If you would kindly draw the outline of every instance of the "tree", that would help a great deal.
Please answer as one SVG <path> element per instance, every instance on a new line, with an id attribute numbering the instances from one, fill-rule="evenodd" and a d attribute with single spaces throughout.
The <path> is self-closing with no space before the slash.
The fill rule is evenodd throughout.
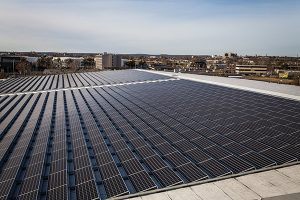
<path id="1" fill-rule="evenodd" d="M 67 59 L 63 62 L 65 62 L 65 66 L 68 70 L 69 69 L 75 70 L 76 69 L 76 65 L 74 60 L 70 58 Z"/>
<path id="2" fill-rule="evenodd" d="M 22 57 L 20 61 L 16 66 L 16 69 L 19 73 L 24 75 L 30 73 L 31 71 L 32 66 L 30 62 L 26 60 L 27 59 Z"/>
<path id="3" fill-rule="evenodd" d="M 133 60 L 129 60 L 131 61 L 128 61 L 124 64 L 130 68 L 134 68 L 136 65 L 135 66 L 135 61 Z"/>
<path id="4" fill-rule="evenodd" d="M 56 68 L 61 69 L 62 67 L 62 60 L 59 58 L 57 58 L 53 60 L 53 64 Z"/>
<path id="5" fill-rule="evenodd" d="M 141 60 L 138 65 L 140 69 L 141 68 L 146 68 L 147 65 L 145 61 L 143 60 Z"/>
<path id="6" fill-rule="evenodd" d="M 37 61 L 37 67 L 40 69 L 45 70 L 43 69 L 48 69 L 53 67 L 53 64 L 52 57 L 42 56 L 44 57 L 40 57 Z"/>
<path id="7" fill-rule="evenodd" d="M 82 65 L 87 68 L 94 68 L 96 65 L 95 61 L 93 57 L 85 57 L 82 61 Z"/>

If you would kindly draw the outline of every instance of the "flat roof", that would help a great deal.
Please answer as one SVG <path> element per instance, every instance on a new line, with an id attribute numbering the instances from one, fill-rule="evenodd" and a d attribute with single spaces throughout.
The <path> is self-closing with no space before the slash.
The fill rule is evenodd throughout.
<path id="1" fill-rule="evenodd" d="M 146 191 L 160 192 L 183 187 L 194 187 L 198 184 L 204 185 L 209 182 L 232 178 L 238 179 L 242 176 L 299 163 L 300 156 L 300 102 L 290 99 L 208 83 L 178 76 L 149 73 L 148 71 L 128 70 L 109 71 L 26 77 L 9 79 L 0 83 L 0 198 L 58 199 L 93 199 L 124 198 L 142 195 Z"/>

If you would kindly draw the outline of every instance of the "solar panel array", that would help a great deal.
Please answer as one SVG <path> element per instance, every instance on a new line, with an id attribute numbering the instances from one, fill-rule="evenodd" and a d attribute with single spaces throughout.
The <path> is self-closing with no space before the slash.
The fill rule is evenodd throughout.
<path id="1" fill-rule="evenodd" d="M 150 80 L 165 79 L 169 77 L 153 74 L 146 74 L 146 72 L 133 70 L 118 70 L 120 71 L 104 71 L 98 72 L 78 73 L 55 75 L 36 76 L 15 78 L 9 79 L 5 81 L 0 81 L 0 94 L 35 91 L 52 90 L 66 88 L 71 88 L 78 87 L 106 85 L 112 84 L 133 82 L 140 81 Z M 130 71 L 130 73 L 126 72 Z"/>
<path id="2" fill-rule="evenodd" d="M 240 173 L 296 161 L 300 159 L 300 102 L 208 84 L 183 80 L 169 81 L 96 88 L 88 88 L 6 96 L 1 97 L 0 102 L 0 199 L 14 198 L 23 199 L 103 199 L 217 177 Z M 153 79 L 153 74 L 139 72 L 140 80 Z M 128 77 L 137 72 L 129 70 L 121 72 L 123 77 Z M 114 79 L 118 81 L 118 71 Z"/>

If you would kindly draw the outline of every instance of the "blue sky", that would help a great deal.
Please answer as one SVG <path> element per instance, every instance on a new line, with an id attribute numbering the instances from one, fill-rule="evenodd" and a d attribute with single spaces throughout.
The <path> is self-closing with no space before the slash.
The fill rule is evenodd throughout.
<path id="1" fill-rule="evenodd" d="M 175 54 L 222 54 L 226 52 L 236 52 L 243 55 L 253 55 L 257 54 L 264 55 L 285 55 L 296 56 L 300 51 L 300 0 L 253 0 L 249 1 L 235 0 L 108 0 L 0 0 L 0 50 L 21 51 L 56 51 L 79 52 L 101 52 L 105 51 L 117 53 L 141 53 L 158 54 L 162 53 Z"/>

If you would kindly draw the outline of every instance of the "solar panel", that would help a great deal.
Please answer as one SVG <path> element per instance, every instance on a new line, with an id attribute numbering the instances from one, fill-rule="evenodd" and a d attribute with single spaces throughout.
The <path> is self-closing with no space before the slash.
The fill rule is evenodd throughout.
<path id="1" fill-rule="evenodd" d="M 290 134 L 296 132 L 297 130 L 293 128 L 289 128 L 288 126 L 281 125 L 277 125 L 271 128 L 274 130 L 279 131 L 286 134 Z"/>
<path id="2" fill-rule="evenodd" d="M 251 164 L 243 160 L 236 156 L 233 155 L 220 159 L 220 161 L 230 168 L 234 173 L 239 173 L 244 172 L 255 169 L 255 167 Z"/>
<path id="3" fill-rule="evenodd" d="M 135 157 L 131 150 L 127 148 L 128 149 L 123 149 L 119 151 L 117 151 L 117 154 L 121 162 L 124 162 L 131 159 L 134 159 Z"/>
<path id="4" fill-rule="evenodd" d="M 232 171 L 230 170 L 222 164 L 217 161 L 213 159 L 209 159 L 211 160 L 208 160 L 198 164 L 199 166 L 203 168 L 203 170 L 204 170 L 210 174 L 210 177 L 215 177 L 224 176 L 230 174 L 232 174 Z"/>
<path id="5" fill-rule="evenodd" d="M 33 176 L 25 179 L 24 178 L 22 186 L 20 190 L 19 194 L 21 194 L 21 195 L 32 191 L 37 189 L 40 183 L 40 177 L 38 174 L 37 176 Z"/>
<path id="6" fill-rule="evenodd" d="M 92 179 L 91 181 L 85 182 L 78 185 L 76 185 L 76 195 L 77 199 L 94 199 L 98 198 L 98 194 L 96 188 L 95 183 Z"/>
<path id="7" fill-rule="evenodd" d="M 235 155 L 239 155 L 239 156 L 250 152 L 253 151 L 248 148 L 239 144 L 240 143 L 232 142 L 232 143 L 225 145 L 224 144 L 224 148 L 225 148 L 229 151 L 235 154 Z"/>
<path id="8" fill-rule="evenodd" d="M 106 190 L 107 196 L 108 198 L 122 195 L 127 194 L 128 194 L 128 190 L 121 176 L 117 176 L 104 180 L 104 185 Z"/>
<path id="9" fill-rule="evenodd" d="M 167 167 L 164 168 L 160 169 L 153 172 L 154 176 L 159 180 L 162 185 L 166 187 L 176 185 L 184 182 L 169 168 Z"/>
<path id="10" fill-rule="evenodd" d="M 103 180 L 105 180 L 115 176 L 119 175 L 119 172 L 115 164 L 116 163 L 111 162 L 113 163 L 107 163 L 109 164 L 102 165 L 99 167 L 102 177 Z"/>
<path id="11" fill-rule="evenodd" d="M 235 141 L 236 142 L 241 143 L 251 139 L 251 138 L 244 135 L 240 133 L 234 132 L 228 134 L 225 136 Z"/>
<path id="12" fill-rule="evenodd" d="M 167 167 L 166 163 L 159 157 L 159 156 L 155 155 L 154 156 L 146 158 L 145 160 L 144 158 L 144 161 L 150 169 L 150 170 L 155 171 L 160 169 L 163 168 Z"/>
<path id="13" fill-rule="evenodd" d="M 255 166 L 257 168 L 262 168 L 272 166 L 276 164 L 276 162 L 262 155 L 255 152 L 252 152 L 245 154 L 241 156 L 244 159 Z"/>
<path id="14" fill-rule="evenodd" d="M 210 156 L 206 153 L 203 151 L 199 149 L 193 149 L 193 150 L 186 152 L 186 156 L 187 154 L 194 162 L 195 163 L 197 164 L 198 163 L 211 159 L 211 156 Z"/>
<path id="15" fill-rule="evenodd" d="M 86 155 L 85 155 L 78 157 L 74 158 L 74 168 L 76 169 L 80 169 L 85 167 L 90 166 L 90 161 L 88 156 Z M 60 166 L 65 168 L 65 163 L 61 162 L 61 163 L 62 166 Z"/>
<path id="16" fill-rule="evenodd" d="M 177 170 L 183 174 L 188 180 L 188 181 L 192 182 L 193 181 L 197 181 L 202 180 L 208 178 L 208 175 L 195 165 L 191 163 L 187 163 L 187 164 L 182 165 L 178 167 L 177 166 Z"/>
<path id="17" fill-rule="evenodd" d="M 300 147 L 299 145 L 297 146 L 290 145 L 283 147 L 279 150 L 290 155 L 292 155 L 298 159 L 299 161 L 300 157 Z"/>
<path id="18" fill-rule="evenodd" d="M 129 175 L 134 174 L 140 172 L 144 170 L 142 166 L 139 161 L 135 160 L 137 159 L 132 159 L 127 161 L 126 161 L 121 164 L 124 166 L 124 167 L 128 175 L 129 173 Z"/>
<path id="19" fill-rule="evenodd" d="M 282 152 L 275 149 L 270 149 L 272 148 L 265 150 L 261 152 L 261 154 L 275 161 L 276 163 L 280 165 L 285 163 L 294 162 L 292 161 L 297 161 L 297 158 L 293 156 L 291 156 L 287 154 Z"/>
<path id="20" fill-rule="evenodd" d="M 181 141 L 174 143 L 174 146 L 183 152 L 191 151 L 192 150 L 198 148 L 190 142 L 186 140 L 181 140 Z"/>
<path id="21" fill-rule="evenodd" d="M 206 152 L 213 157 L 217 159 L 221 159 L 232 155 L 232 153 L 231 153 L 224 148 L 220 146 L 213 146 L 206 148 L 204 151 Z"/>
<path id="22" fill-rule="evenodd" d="M 247 140 L 241 143 L 243 145 L 255 151 L 259 152 L 270 148 L 271 147 L 267 145 L 255 140 L 251 139 L 250 139 L 248 140 Z"/>
<path id="23" fill-rule="evenodd" d="M 297 136 L 287 135 L 282 134 L 278 136 L 274 139 L 277 139 L 278 141 L 278 139 L 287 143 L 290 144 L 296 145 L 300 143 L 300 138 L 296 137 Z M 286 144 L 285 146 L 287 146 Z"/>
<path id="24" fill-rule="evenodd" d="M 289 144 L 281 140 L 269 137 L 265 137 L 265 138 L 258 140 L 261 142 L 265 144 L 274 148 L 280 148 L 288 145 Z"/>
<path id="25" fill-rule="evenodd" d="M 198 148 L 203 149 L 210 147 L 215 145 L 215 143 L 208 139 L 204 137 L 200 136 L 201 137 L 198 137 L 194 139 L 193 138 L 191 142 L 195 144 Z"/>
<path id="26" fill-rule="evenodd" d="M 68 193 L 67 186 L 66 185 L 56 188 L 48 190 L 47 195 L 47 200 L 63 199 L 67 199 L 67 191 Z"/>
<path id="27" fill-rule="evenodd" d="M 165 143 L 161 144 L 154 147 L 163 155 L 166 155 L 177 151 L 174 147 L 167 143 Z"/>
<path id="28" fill-rule="evenodd" d="M 141 172 L 130 175 L 129 177 L 133 184 L 137 192 L 140 192 L 157 188 L 157 187 L 150 177 L 145 171 L 141 171 Z"/>
<path id="29" fill-rule="evenodd" d="M 33 190 L 35 191 L 31 191 L 29 192 L 18 196 L 18 199 L 23 200 L 28 200 L 37 199 L 38 195 L 38 190 Z"/>
<path id="30" fill-rule="evenodd" d="M 187 80 L 170 81 L 168 77 L 132 70 L 122 71 L 78 73 L 14 79 L 5 81 L 0 86 L 0 140 L 0 188 L 0 198 L 33 199 L 37 198 L 58 199 L 76 198 L 80 199 L 107 198 L 216 177 L 239 173 L 294 162 L 300 160 L 300 126 L 299 121 L 300 103 L 296 101 Z M 165 79 L 165 82 L 159 82 L 124 85 L 111 85 L 117 83 L 129 83 L 139 81 Z M 22 93 L 29 90 L 29 94 L 7 96 L 7 93 L 18 92 Z M 67 89 L 63 91 L 48 91 L 55 88 Z M 87 89 L 77 88 L 88 85 Z M 47 91 L 30 93 L 43 90 Z"/>
<path id="31" fill-rule="evenodd" d="M 170 162 L 171 162 L 174 167 L 177 167 L 190 162 L 185 156 L 178 152 L 173 152 L 175 153 L 169 153 L 171 154 L 164 155 L 164 159 L 165 158 Z"/>
<path id="32" fill-rule="evenodd" d="M 50 190 L 54 188 L 58 187 L 62 185 L 66 185 L 67 183 L 67 171 L 65 168 L 65 170 L 55 173 L 50 174 L 48 180 L 49 178 L 48 189 Z"/>
<path id="33" fill-rule="evenodd" d="M 150 157 L 156 155 L 156 154 L 153 150 L 153 149 L 148 146 L 144 146 L 136 150 L 141 157 L 145 159 L 145 158 Z"/>

